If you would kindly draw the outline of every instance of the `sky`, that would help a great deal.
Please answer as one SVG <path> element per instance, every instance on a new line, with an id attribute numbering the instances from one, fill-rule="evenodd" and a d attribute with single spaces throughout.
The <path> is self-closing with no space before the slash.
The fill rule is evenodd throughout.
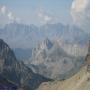
<path id="1" fill-rule="evenodd" d="M 81 27 L 82 28 L 87 30 L 88 31 L 90 27 L 90 0 L 0 0 L 0 25 L 1 25 L 13 22 L 15 21 L 19 23 L 30 24 L 28 25 L 32 24 L 39 25 L 50 23 L 58 23 L 58 22 L 66 24 L 72 24 L 72 23 Z"/>
<path id="2" fill-rule="evenodd" d="M 4 10 L 7 9 L 8 15 L 7 15 L 10 20 L 13 21 L 14 19 L 18 21 L 19 22 L 21 22 L 27 24 L 34 24 L 38 25 L 48 23 L 57 22 L 61 22 L 66 24 L 67 23 L 71 23 L 71 19 L 70 10 L 72 2 L 72 0 L 0 0 L 0 7 L 4 8 L 2 10 L 4 14 Z M 4 23 L 8 22 L 8 20 L 4 15 L 3 19 L 1 14 L 0 22 L 1 24 Z M 1 21 L 2 19 L 2 23 Z"/>

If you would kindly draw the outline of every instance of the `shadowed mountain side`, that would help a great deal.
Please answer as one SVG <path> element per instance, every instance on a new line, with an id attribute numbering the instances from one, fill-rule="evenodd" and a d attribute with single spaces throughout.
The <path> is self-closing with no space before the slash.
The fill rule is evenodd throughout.
<path id="1" fill-rule="evenodd" d="M 19 87 L 23 87 L 24 90 L 35 90 L 42 82 L 46 82 L 47 81 L 51 79 L 48 79 L 38 74 L 33 73 L 33 71 L 29 68 L 26 66 L 25 66 L 23 62 L 19 62 L 16 58 L 13 52 L 9 47 L 4 41 L 0 39 L 0 74 L 6 78 L 7 79 L 13 82 L 19 86 Z"/>
<path id="2" fill-rule="evenodd" d="M 7 90 L 5 89 L 10 90 L 17 90 L 18 88 L 18 86 L 14 83 L 6 79 L 0 75 L 0 90 L 5 90 L 3 89 Z"/>

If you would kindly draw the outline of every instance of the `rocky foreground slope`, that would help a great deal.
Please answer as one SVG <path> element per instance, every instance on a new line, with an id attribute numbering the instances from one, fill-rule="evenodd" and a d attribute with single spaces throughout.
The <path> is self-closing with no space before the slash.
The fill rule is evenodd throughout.
<path id="1" fill-rule="evenodd" d="M 69 79 L 62 81 L 57 81 L 44 83 L 40 86 L 38 90 L 90 90 L 90 74 L 87 70 L 87 67 L 83 67 L 80 71 L 81 72 L 79 72 L 75 75 Z"/>

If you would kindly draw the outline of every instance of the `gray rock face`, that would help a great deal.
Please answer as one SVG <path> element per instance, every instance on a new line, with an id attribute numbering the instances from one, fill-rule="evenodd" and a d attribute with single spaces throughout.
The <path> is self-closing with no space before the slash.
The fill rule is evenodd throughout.
<path id="1" fill-rule="evenodd" d="M 33 71 L 31 69 L 24 65 L 24 63 L 22 62 L 17 61 L 17 60 L 13 52 L 9 47 L 4 41 L 0 39 L 0 74 L 9 80 L 15 83 L 20 87 L 23 87 L 24 90 L 35 90 L 42 82 L 50 80 L 51 79 L 48 79 L 40 75 L 33 73 Z"/>
<path id="2" fill-rule="evenodd" d="M 42 42 L 33 50 L 33 54 L 29 64 L 27 65 L 29 66 L 37 73 L 38 73 L 46 77 L 53 79 L 65 79 L 67 77 L 71 76 L 71 74 L 75 73 L 79 68 L 82 64 L 84 60 L 80 57 L 77 57 L 77 58 L 66 53 L 60 45 L 57 45 L 59 44 L 55 42 L 55 43 L 48 39 L 48 43 L 47 44 L 47 39 Z M 51 48 L 49 48 L 47 47 L 51 46 Z"/>

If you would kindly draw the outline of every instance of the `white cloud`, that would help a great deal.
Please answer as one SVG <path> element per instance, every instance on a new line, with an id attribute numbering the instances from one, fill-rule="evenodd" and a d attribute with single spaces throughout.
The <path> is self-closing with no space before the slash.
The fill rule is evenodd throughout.
<path id="1" fill-rule="evenodd" d="M 38 17 L 41 23 L 44 24 L 52 22 L 56 19 L 54 16 L 50 15 L 47 13 L 42 9 L 41 8 L 38 12 Z"/>
<path id="2" fill-rule="evenodd" d="M 76 12 L 81 12 L 87 8 L 88 2 L 90 0 L 74 0 L 72 4 L 72 9 Z"/>
<path id="3" fill-rule="evenodd" d="M 71 13 L 74 23 L 78 25 L 87 31 L 90 32 L 89 27 L 90 29 L 90 0 L 73 0 L 71 9 Z"/>
<path id="4" fill-rule="evenodd" d="M 12 13 L 13 12 L 9 12 L 8 15 L 7 15 L 10 20 L 14 20 L 15 19 Z"/>
<path id="5" fill-rule="evenodd" d="M 0 15 L 1 13 L 0 18 L 2 17 L 3 21 L 5 21 L 5 18 L 7 23 L 9 22 L 9 23 L 14 21 L 19 22 L 20 22 L 20 19 L 13 14 L 12 11 L 10 11 L 7 7 L 3 5 L 4 6 L 0 6 Z"/>
<path id="6" fill-rule="evenodd" d="M 6 6 L 2 6 L 1 9 L 1 13 L 4 14 L 6 13 Z"/>

